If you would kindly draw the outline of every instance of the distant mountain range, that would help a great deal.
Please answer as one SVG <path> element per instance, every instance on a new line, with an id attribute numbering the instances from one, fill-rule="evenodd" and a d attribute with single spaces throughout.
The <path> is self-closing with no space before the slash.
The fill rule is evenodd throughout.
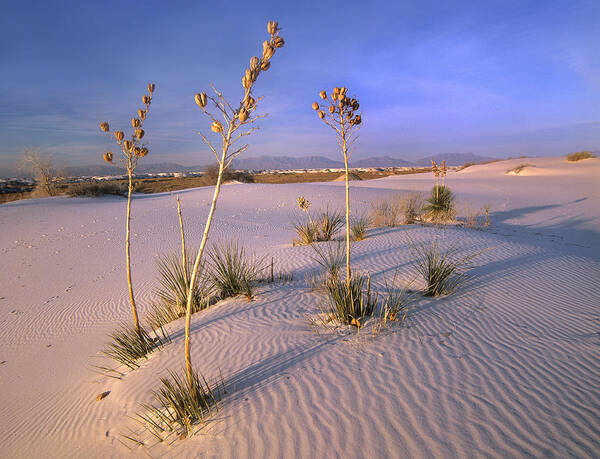
<path id="1" fill-rule="evenodd" d="M 320 156 L 291 157 L 287 156 L 263 156 L 235 159 L 231 167 L 240 170 L 274 170 L 344 168 L 343 161 Z M 381 167 L 428 167 L 432 158 L 438 163 L 445 160 L 448 166 L 457 166 L 469 162 L 479 163 L 495 159 L 470 153 L 451 153 L 449 154 L 435 154 L 412 161 L 387 155 L 352 160 L 349 165 L 354 168 Z M 136 173 L 179 173 L 203 171 L 208 165 L 184 166 L 176 163 L 164 162 L 147 164 L 141 163 L 136 169 Z M 69 176 L 95 176 L 118 175 L 122 173 L 120 169 L 109 165 L 90 165 L 65 167 L 61 169 L 62 174 Z"/>

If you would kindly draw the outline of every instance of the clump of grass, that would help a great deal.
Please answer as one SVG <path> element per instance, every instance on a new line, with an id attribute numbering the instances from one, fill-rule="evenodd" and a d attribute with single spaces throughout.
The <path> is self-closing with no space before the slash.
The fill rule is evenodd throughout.
<path id="1" fill-rule="evenodd" d="M 163 257 L 158 262 L 159 282 L 160 286 L 156 291 L 157 301 L 152 303 L 148 321 L 151 327 L 155 329 L 164 325 L 185 315 L 187 298 L 190 286 L 191 272 L 193 268 L 193 260 L 189 251 L 184 264 L 178 255 L 174 253 Z M 206 307 L 209 292 L 204 273 L 204 267 L 200 265 L 199 273 L 195 279 L 192 297 L 192 313 L 198 312 Z"/>
<path id="2" fill-rule="evenodd" d="M 401 207 L 404 219 L 404 224 L 410 224 L 414 223 L 420 219 L 423 211 L 424 203 L 424 198 L 423 193 L 419 192 L 411 192 L 406 195 L 403 195 L 401 199 Z"/>
<path id="3" fill-rule="evenodd" d="M 293 245 L 307 245 L 312 243 L 317 242 L 318 236 L 318 229 L 315 221 L 309 220 L 303 220 L 299 219 L 292 221 L 292 227 L 294 228 L 297 237 L 293 241 Z"/>
<path id="4" fill-rule="evenodd" d="M 259 274 L 263 268 L 263 260 L 252 259 L 247 257 L 243 246 L 239 246 L 238 242 L 234 241 L 212 246 L 209 252 L 209 256 L 210 274 L 213 286 L 219 293 L 221 298 L 233 297 L 239 295 L 244 295 L 250 300 L 253 298 L 257 279 Z"/>
<path id="5" fill-rule="evenodd" d="M 463 170 L 467 168 L 476 164 L 475 162 L 471 161 L 472 162 L 467 162 L 460 166 L 456 168 L 457 173 L 458 172 Z"/>
<path id="6" fill-rule="evenodd" d="M 442 185 L 435 185 L 426 201 L 428 204 L 423 207 L 424 217 L 429 220 L 435 223 L 444 223 L 452 220 L 456 213 L 454 193 L 446 186 Z"/>
<path id="7" fill-rule="evenodd" d="M 351 227 L 350 225 L 351 236 L 354 241 L 360 241 L 365 239 L 366 237 L 367 230 L 370 224 L 370 218 L 365 215 L 360 215 L 355 217 L 351 218 Z"/>
<path id="8" fill-rule="evenodd" d="M 112 341 L 102 350 L 102 354 L 117 361 L 132 370 L 139 367 L 139 359 L 146 358 L 149 353 L 158 348 L 162 347 L 169 338 L 163 329 L 155 331 L 155 338 L 151 337 L 143 326 L 138 329 L 134 326 L 123 325 L 121 328 L 113 332 L 109 335 Z M 158 336 L 158 331 L 162 332 L 162 337 Z"/>
<path id="9" fill-rule="evenodd" d="M 370 285 L 370 277 L 355 274 L 350 277 L 349 282 L 345 279 L 338 277 L 333 277 L 328 280 L 326 284 L 326 292 L 328 301 L 323 311 L 326 314 L 344 324 L 356 326 L 358 328 L 362 327 L 364 319 L 372 315 L 377 301 L 376 295 L 372 297 Z"/>
<path id="10" fill-rule="evenodd" d="M 107 195 L 127 196 L 127 185 L 120 183 L 107 183 L 89 182 L 87 183 L 81 183 L 70 185 L 66 191 L 67 195 L 71 197 L 97 197 Z"/>
<path id="11" fill-rule="evenodd" d="M 536 167 L 531 164 L 527 163 L 524 163 L 506 171 L 506 175 L 507 174 L 511 173 L 518 174 L 524 169 L 527 167 Z"/>
<path id="12" fill-rule="evenodd" d="M 154 400 L 151 405 L 144 405 L 145 414 L 138 414 L 139 421 L 160 441 L 164 440 L 163 435 L 174 432 L 183 437 L 193 433 L 192 429 L 195 424 L 204 422 L 206 416 L 215 410 L 218 411 L 218 402 L 225 392 L 222 381 L 221 384 L 209 384 L 204 377 L 193 371 L 190 378 L 170 372 L 169 377 L 161 378 L 161 387 L 152 393 Z"/>
<path id="13" fill-rule="evenodd" d="M 433 297 L 452 293 L 467 280 L 468 276 L 464 273 L 463 269 L 468 265 L 469 261 L 478 255 L 478 253 L 465 256 L 462 257 L 458 256 L 458 248 L 453 246 L 446 250 L 441 250 L 437 241 L 436 241 L 428 244 L 413 245 L 413 251 L 416 256 L 416 268 L 418 272 L 424 279 L 427 285 L 424 295 Z"/>
<path id="14" fill-rule="evenodd" d="M 569 154 L 566 157 L 567 161 L 572 162 L 574 162 L 582 160 L 596 157 L 592 152 L 586 151 L 580 151 L 582 152 L 577 152 Z"/>
<path id="15" fill-rule="evenodd" d="M 389 322 L 403 321 L 405 317 L 410 304 L 416 300 L 417 293 L 409 289 L 412 282 L 408 285 L 400 289 L 395 288 L 386 283 L 386 294 L 381 309 L 381 315 L 384 322 L 391 321 Z"/>
<path id="16" fill-rule="evenodd" d="M 393 194 L 392 196 L 385 198 L 378 199 L 372 202 L 372 209 L 371 211 L 373 224 L 376 226 L 381 226 L 394 227 L 398 225 L 400 221 L 400 217 L 402 213 L 402 208 L 400 196 L 397 194 Z"/>

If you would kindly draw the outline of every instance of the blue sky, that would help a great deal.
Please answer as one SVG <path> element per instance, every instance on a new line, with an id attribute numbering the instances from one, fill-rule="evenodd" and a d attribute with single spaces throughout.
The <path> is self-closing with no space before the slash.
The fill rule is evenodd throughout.
<path id="1" fill-rule="evenodd" d="M 260 110 L 270 115 L 260 123 L 261 131 L 249 138 L 250 148 L 244 155 L 313 155 L 338 156 L 334 135 L 321 124 L 310 107 L 319 90 L 344 85 L 360 100 L 364 120 L 355 158 L 386 154 L 411 159 L 435 153 L 468 152 L 499 157 L 523 155 L 550 156 L 585 149 L 600 150 L 600 1 L 352 2 L 118 1 L 89 2 L 85 1 L 7 1 L 0 19 L 0 168 L 13 166 L 24 148 L 36 147 L 53 154 L 57 164 L 101 164 L 101 154 L 113 144 L 97 129 L 101 120 L 109 121 L 112 128 L 126 128 L 149 81 L 157 87 L 146 129 L 150 150 L 147 162 L 173 161 L 188 165 L 207 164 L 212 158 L 195 131 L 209 132 L 209 124 L 194 103 L 193 95 L 214 85 L 233 101 L 242 97 L 241 76 L 251 56 L 260 53 L 268 19 L 278 19 L 287 45 L 276 53 L 270 70 L 261 75 L 254 92 L 264 97 Z"/>

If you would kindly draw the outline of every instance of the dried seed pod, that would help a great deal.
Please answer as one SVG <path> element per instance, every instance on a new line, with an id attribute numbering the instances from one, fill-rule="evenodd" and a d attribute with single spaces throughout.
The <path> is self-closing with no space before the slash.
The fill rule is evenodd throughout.
<path id="1" fill-rule="evenodd" d="M 212 125 L 211 126 L 211 130 L 216 133 L 221 133 L 223 129 L 223 126 L 217 121 L 213 121 Z"/>
<path id="2" fill-rule="evenodd" d="M 149 105 L 151 100 L 150 96 L 146 95 L 144 95 L 142 99 L 142 100 L 145 105 Z"/>
<path id="3" fill-rule="evenodd" d="M 101 124 L 100 126 L 102 131 L 107 132 L 109 132 L 109 124 L 106 122 L 101 122 Z"/>
<path id="4" fill-rule="evenodd" d="M 145 133 L 143 129 L 138 128 L 136 131 L 136 137 L 140 140 L 142 139 Z"/>
<path id="5" fill-rule="evenodd" d="M 358 101 L 357 100 L 353 100 L 352 107 L 354 111 L 358 110 L 360 106 Z"/>
<path id="6" fill-rule="evenodd" d="M 141 109 L 138 109 L 138 113 L 137 111 L 139 118 L 143 121 L 145 119 L 146 115 L 146 111 Z"/>
<path id="7" fill-rule="evenodd" d="M 141 148 L 139 152 L 139 156 L 142 157 L 146 156 L 148 153 L 148 149 L 146 148 Z"/>
<path id="8" fill-rule="evenodd" d="M 319 117 L 322 119 L 326 118 L 325 117 L 325 112 L 321 110 L 319 112 Z"/>
<path id="9" fill-rule="evenodd" d="M 155 84 L 151 83 L 149 84 L 148 85 L 148 90 L 151 95 L 154 92 L 155 88 Z"/>
<path id="10" fill-rule="evenodd" d="M 331 106 L 330 104 L 329 109 L 330 114 L 333 114 L 335 112 L 335 108 L 332 104 Z"/>
<path id="11" fill-rule="evenodd" d="M 131 122 L 132 126 L 133 127 L 135 128 L 139 126 L 140 120 L 135 118 L 132 118 Z"/>
<path id="12" fill-rule="evenodd" d="M 322 99 L 325 100 L 327 99 L 327 94 L 325 90 L 321 90 L 319 94 Z"/>
<path id="13" fill-rule="evenodd" d="M 247 120 L 248 116 L 249 115 L 247 110 L 244 108 L 242 108 L 239 113 L 238 117 L 241 122 L 245 122 Z"/>
<path id="14" fill-rule="evenodd" d="M 141 149 L 139 147 L 135 147 L 134 145 L 133 150 L 133 154 L 136 156 L 140 156 L 141 152 Z"/>
<path id="15" fill-rule="evenodd" d="M 313 102 L 312 105 L 312 109 L 316 111 L 317 110 L 319 109 L 319 104 L 317 102 Z"/>
<path id="16" fill-rule="evenodd" d="M 263 52 L 263 59 L 267 61 L 271 59 L 275 52 L 275 48 L 271 47 L 273 46 L 268 46 Z"/>
<path id="17" fill-rule="evenodd" d="M 255 56 L 250 59 L 250 68 L 253 70 L 257 69 L 259 65 L 260 61 L 261 60 L 257 57 Z"/>
<path id="18" fill-rule="evenodd" d="M 115 132 L 114 133 L 115 137 L 117 140 L 118 141 L 122 141 L 124 137 L 124 133 L 121 131 L 117 131 Z"/>
<path id="19" fill-rule="evenodd" d="M 340 90 L 340 94 L 344 95 L 345 97 L 347 90 L 347 88 L 346 87 L 342 87 Z"/>
<path id="20" fill-rule="evenodd" d="M 279 30 L 278 23 L 277 21 L 269 21 L 267 25 L 267 30 L 270 35 L 272 35 L 276 33 Z"/>
<path id="21" fill-rule="evenodd" d="M 281 48 L 284 46 L 285 42 L 283 38 L 281 37 L 277 37 L 272 40 L 272 45 L 277 48 Z"/>
<path id="22" fill-rule="evenodd" d="M 251 96 L 247 97 L 244 102 L 245 107 L 247 110 L 251 110 L 254 106 L 256 102 L 255 103 L 255 99 Z"/>
<path id="23" fill-rule="evenodd" d="M 356 115 L 356 117 L 354 119 L 354 124 L 359 125 L 361 124 L 362 120 L 361 115 Z"/>
<path id="24" fill-rule="evenodd" d="M 250 79 L 245 75 L 244 76 L 242 79 L 242 86 L 246 89 L 250 88 L 252 84 Z"/>
<path id="25" fill-rule="evenodd" d="M 264 54 L 264 53 L 269 46 L 270 46 L 269 41 L 265 40 L 262 45 L 263 49 L 263 56 Z"/>
<path id="26" fill-rule="evenodd" d="M 113 159 L 113 153 L 109 151 L 107 151 L 103 156 L 104 160 L 109 163 L 111 163 Z"/>
<path id="27" fill-rule="evenodd" d="M 333 92 L 337 95 L 341 94 L 340 93 L 340 88 L 338 87 L 334 87 Z"/>
<path id="28" fill-rule="evenodd" d="M 123 145 L 126 151 L 130 151 L 133 145 L 131 141 L 127 140 L 123 142 Z"/>
<path id="29" fill-rule="evenodd" d="M 271 64 L 269 61 L 266 61 L 262 63 L 260 67 L 262 69 L 260 70 L 266 71 L 270 68 Z"/>
<path id="30" fill-rule="evenodd" d="M 199 107 L 203 108 L 206 106 L 207 102 L 207 97 L 205 93 L 203 92 L 201 93 L 199 93 L 195 94 L 195 101 Z"/>
<path id="31" fill-rule="evenodd" d="M 336 101 L 338 96 L 338 94 L 334 92 L 331 95 L 331 99 L 334 101 Z"/>

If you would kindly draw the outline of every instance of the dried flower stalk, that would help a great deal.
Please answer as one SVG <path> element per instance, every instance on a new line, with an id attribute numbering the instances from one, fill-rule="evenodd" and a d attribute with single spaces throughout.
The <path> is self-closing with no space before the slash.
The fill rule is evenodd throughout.
<path id="1" fill-rule="evenodd" d="M 103 155 L 104 160 L 109 163 L 126 170 L 128 177 L 128 194 L 126 220 L 126 236 L 125 240 L 126 252 L 126 271 L 130 301 L 136 330 L 140 333 L 140 326 L 133 288 L 131 272 L 130 251 L 130 234 L 131 202 L 133 187 L 132 176 L 140 158 L 148 155 L 148 148 L 140 142 L 145 133 L 141 128 L 147 116 L 155 87 L 151 82 L 148 86 L 149 95 L 145 95 L 141 98 L 145 108 L 137 110 L 139 118 L 133 117 L 131 121 L 133 132 L 131 135 L 131 140 L 125 140 L 125 135 L 123 131 L 114 131 L 113 134 L 116 142 L 121 149 L 121 153 L 116 156 L 118 163 L 114 163 L 115 155 L 109 151 Z M 100 129 L 106 133 L 110 133 L 109 122 L 101 122 Z"/>
<path id="2" fill-rule="evenodd" d="M 312 107 L 324 123 L 335 131 L 339 146 L 344 158 L 345 170 L 346 214 L 346 280 L 349 290 L 351 277 L 350 260 L 350 218 L 349 173 L 348 162 L 353 150 L 353 146 L 358 137 L 358 130 L 361 126 L 362 120 L 361 114 L 357 113 L 360 105 L 357 99 L 347 97 L 347 87 L 335 87 L 332 92 L 329 99 L 325 90 L 320 91 L 319 95 L 322 100 L 323 108 L 317 102 L 313 102 Z"/>
<path id="3" fill-rule="evenodd" d="M 235 142 L 241 138 L 251 134 L 258 129 L 254 122 L 267 115 L 254 115 L 258 103 L 261 99 L 255 100 L 252 96 L 252 89 L 260 73 L 270 68 L 270 60 L 274 55 L 276 48 L 281 48 L 284 44 L 284 40 L 279 35 L 280 29 L 276 21 L 269 21 L 267 27 L 270 39 L 263 41 L 263 52 L 260 58 L 255 56 L 250 59 L 250 66 L 244 73 L 242 80 L 244 95 L 237 108 L 233 108 L 223 95 L 213 87 L 216 96 L 209 96 L 203 92 L 195 95 L 194 100 L 203 112 L 211 121 L 210 130 L 220 136 L 222 144 L 219 152 L 202 132 L 198 132 L 214 155 L 219 166 L 217 181 L 214 189 L 213 198 L 207 218 L 201 243 L 196 256 L 189 285 L 194 285 L 208 237 L 211 224 L 220 190 L 223 173 L 235 158 L 248 148 L 247 143 L 236 149 L 231 149 Z M 192 292 L 190 288 L 187 299 L 185 333 L 185 354 L 187 375 L 190 385 L 192 380 L 192 367 L 190 353 L 190 331 L 192 307 Z M 221 122 L 213 113 L 206 108 L 210 104 L 222 118 Z"/>

